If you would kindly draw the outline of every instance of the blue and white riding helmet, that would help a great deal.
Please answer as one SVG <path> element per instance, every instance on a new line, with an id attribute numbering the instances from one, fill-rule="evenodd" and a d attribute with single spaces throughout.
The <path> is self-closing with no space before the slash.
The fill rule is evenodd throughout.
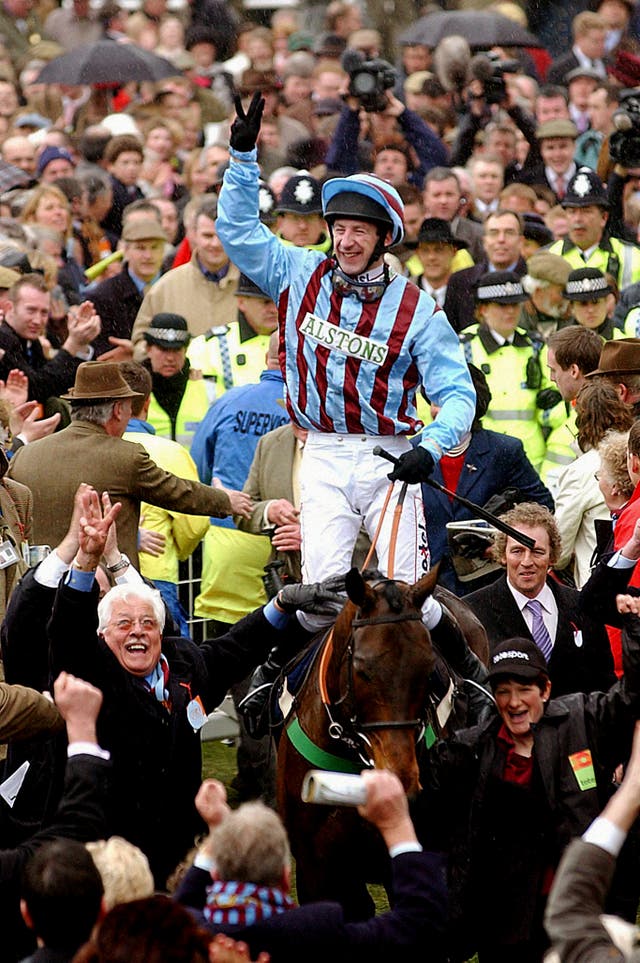
<path id="1" fill-rule="evenodd" d="M 346 177 L 337 177 L 326 181 L 322 188 L 322 201 L 324 218 L 330 226 L 336 218 L 342 217 L 360 219 L 388 226 L 392 231 L 392 239 L 388 247 L 401 243 L 404 236 L 404 205 L 397 191 L 392 185 L 373 174 L 367 173 L 359 173 Z"/>

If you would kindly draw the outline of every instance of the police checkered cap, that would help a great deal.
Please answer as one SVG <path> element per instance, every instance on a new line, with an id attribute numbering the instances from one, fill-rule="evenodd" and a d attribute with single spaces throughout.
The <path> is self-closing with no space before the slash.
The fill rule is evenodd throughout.
<path id="1" fill-rule="evenodd" d="M 344 177 L 332 178 L 324 183 L 322 190 L 322 204 L 325 215 L 333 219 L 340 216 L 357 217 L 359 213 L 352 203 L 341 204 L 340 195 L 350 196 L 351 201 L 356 194 L 374 204 L 369 214 L 361 214 L 363 220 L 375 220 L 389 224 L 392 229 L 391 246 L 398 244 L 404 239 L 404 204 L 395 188 L 387 182 L 373 174 L 362 173 Z"/>
<path id="2" fill-rule="evenodd" d="M 585 267 L 571 272 L 568 278 L 562 295 L 569 300 L 578 301 L 582 300 L 587 301 L 599 300 L 612 293 L 612 289 L 603 273 L 597 269 Z"/>
<path id="3" fill-rule="evenodd" d="M 500 676 L 527 679 L 537 678 L 542 675 L 548 676 L 548 668 L 547 663 L 540 649 L 532 639 L 517 637 L 502 642 L 492 649 L 489 659 L 488 673 L 490 680 Z"/>
<path id="4" fill-rule="evenodd" d="M 581 167 L 569 182 L 565 195 L 561 202 L 563 207 L 571 207 L 592 206 L 609 207 L 609 202 L 606 188 L 597 173 L 588 167 Z"/>
<path id="5" fill-rule="evenodd" d="M 505 271 L 503 272 L 490 272 L 480 277 L 475 285 L 476 299 L 478 303 L 496 303 L 511 304 L 525 301 L 528 297 L 522 286 L 521 279 L 513 272 Z"/>
<path id="6" fill-rule="evenodd" d="M 319 182 L 307 172 L 302 172 L 288 179 L 283 188 L 277 207 L 278 213 L 291 213 L 303 215 L 320 214 L 322 210 L 321 188 Z"/>
<path id="7" fill-rule="evenodd" d="M 182 315 L 166 312 L 155 314 L 152 320 L 150 326 L 143 336 L 147 342 L 169 350 L 186 347 L 191 339 L 186 319 Z"/>

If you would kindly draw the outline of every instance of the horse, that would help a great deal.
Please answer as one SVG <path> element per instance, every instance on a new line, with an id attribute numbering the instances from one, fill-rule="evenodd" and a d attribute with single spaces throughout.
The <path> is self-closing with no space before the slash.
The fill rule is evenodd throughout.
<path id="1" fill-rule="evenodd" d="M 301 786 L 308 769 L 359 773 L 366 767 L 389 768 L 398 775 L 410 799 L 420 791 L 419 744 L 428 748 L 445 732 L 457 690 L 453 679 L 438 657 L 422 619 L 422 605 L 434 589 L 438 571 L 433 570 L 413 585 L 353 570 L 345 577 L 348 600 L 332 628 L 318 648 L 285 722 L 277 751 L 277 792 L 279 809 L 288 831 L 296 866 L 297 893 L 300 903 L 321 899 L 339 900 L 352 920 L 372 916 L 373 904 L 365 883 L 384 881 L 382 868 L 388 863 L 380 835 L 360 817 L 355 809 L 305 804 L 301 800 Z M 455 596 L 440 598 L 463 622 L 463 632 L 472 634 L 474 648 L 484 657 L 489 651 L 483 627 Z M 441 680 L 440 691 L 434 692 L 434 678 Z"/>

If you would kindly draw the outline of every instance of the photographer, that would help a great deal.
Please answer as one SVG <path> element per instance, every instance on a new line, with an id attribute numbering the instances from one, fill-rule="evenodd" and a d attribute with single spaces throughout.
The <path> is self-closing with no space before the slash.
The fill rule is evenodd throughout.
<path id="1" fill-rule="evenodd" d="M 348 95 L 326 156 L 326 164 L 330 171 L 348 175 L 358 173 L 362 168 L 358 162 L 359 144 L 362 126 L 368 121 L 369 130 L 362 131 L 362 138 L 367 140 L 370 151 L 374 143 L 388 143 L 396 138 L 399 130 L 416 157 L 417 165 L 407 175 L 407 181 L 422 189 L 426 174 L 434 167 L 449 164 L 448 153 L 442 141 L 416 113 L 410 110 L 387 89 L 383 95 L 386 105 L 382 110 L 370 111 L 362 108 L 360 99 L 352 94 Z"/>
<path id="2" fill-rule="evenodd" d="M 517 102 L 518 91 L 506 84 L 504 76 L 507 67 L 518 68 L 514 61 L 500 62 L 485 54 L 479 54 L 470 62 L 469 69 L 473 77 L 466 90 L 466 101 L 459 125 L 458 132 L 452 151 L 451 164 L 464 166 L 472 155 L 477 135 L 496 119 L 496 114 L 503 110 L 523 134 L 530 146 L 529 153 L 525 165 L 526 169 L 541 161 L 537 142 L 535 120 Z M 510 183 L 520 172 L 515 161 L 505 168 L 505 184 Z"/>

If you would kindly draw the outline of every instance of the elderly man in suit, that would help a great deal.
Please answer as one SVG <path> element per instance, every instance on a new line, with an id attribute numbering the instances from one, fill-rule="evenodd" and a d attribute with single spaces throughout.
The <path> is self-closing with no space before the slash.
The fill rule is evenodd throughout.
<path id="1" fill-rule="evenodd" d="M 247 616 L 222 637 L 196 645 L 187 639 L 162 637 L 166 612 L 159 593 L 145 585 L 117 585 L 98 603 L 98 588 L 95 575 L 120 505 L 101 511 L 97 491 L 83 493 L 83 514 L 79 521 L 78 551 L 57 592 L 48 629 L 52 672 L 73 670 L 101 687 L 105 701 L 97 725 L 103 745 L 112 753 L 114 772 L 111 830 L 140 846 L 147 856 L 158 887 L 187 852 L 201 826 L 193 801 L 201 780 L 200 731 L 208 713 L 220 703 L 230 685 L 244 677 L 275 641 L 289 641 L 296 652 L 309 636 L 290 615 L 300 606 L 300 589 L 313 606 L 317 599 L 318 586 L 297 586 L 296 600 L 290 605 L 286 595 Z"/>
<path id="2" fill-rule="evenodd" d="M 13 458 L 9 470 L 10 477 L 29 486 L 34 498 L 34 540 L 41 544 L 57 545 L 66 533 L 78 484 L 85 481 L 99 491 L 109 491 L 113 501 L 121 501 L 122 509 L 118 519 L 118 536 L 121 547 L 133 564 L 137 562 L 137 536 L 141 501 L 183 513 L 224 517 L 231 514 L 249 514 L 251 500 L 243 493 L 225 489 L 218 489 L 180 478 L 157 467 L 142 446 L 121 440 L 131 418 L 132 398 L 138 394 L 130 389 L 114 362 L 86 362 L 78 369 L 74 388 L 65 396 L 71 403 L 72 423 L 62 431 L 23 447 Z"/>
<path id="3" fill-rule="evenodd" d="M 531 638 L 538 645 L 546 660 L 554 692 L 560 695 L 572 692 L 606 691 L 615 681 L 612 654 L 604 627 L 579 611 L 579 593 L 548 578 L 549 569 L 556 561 L 560 548 L 560 536 L 554 519 L 548 508 L 531 503 L 522 503 L 503 515 L 502 519 L 536 542 L 531 549 L 502 533 L 495 535 L 494 556 L 506 569 L 505 575 L 498 581 L 464 598 L 486 629 L 492 651 L 499 643 L 514 637 Z"/>

